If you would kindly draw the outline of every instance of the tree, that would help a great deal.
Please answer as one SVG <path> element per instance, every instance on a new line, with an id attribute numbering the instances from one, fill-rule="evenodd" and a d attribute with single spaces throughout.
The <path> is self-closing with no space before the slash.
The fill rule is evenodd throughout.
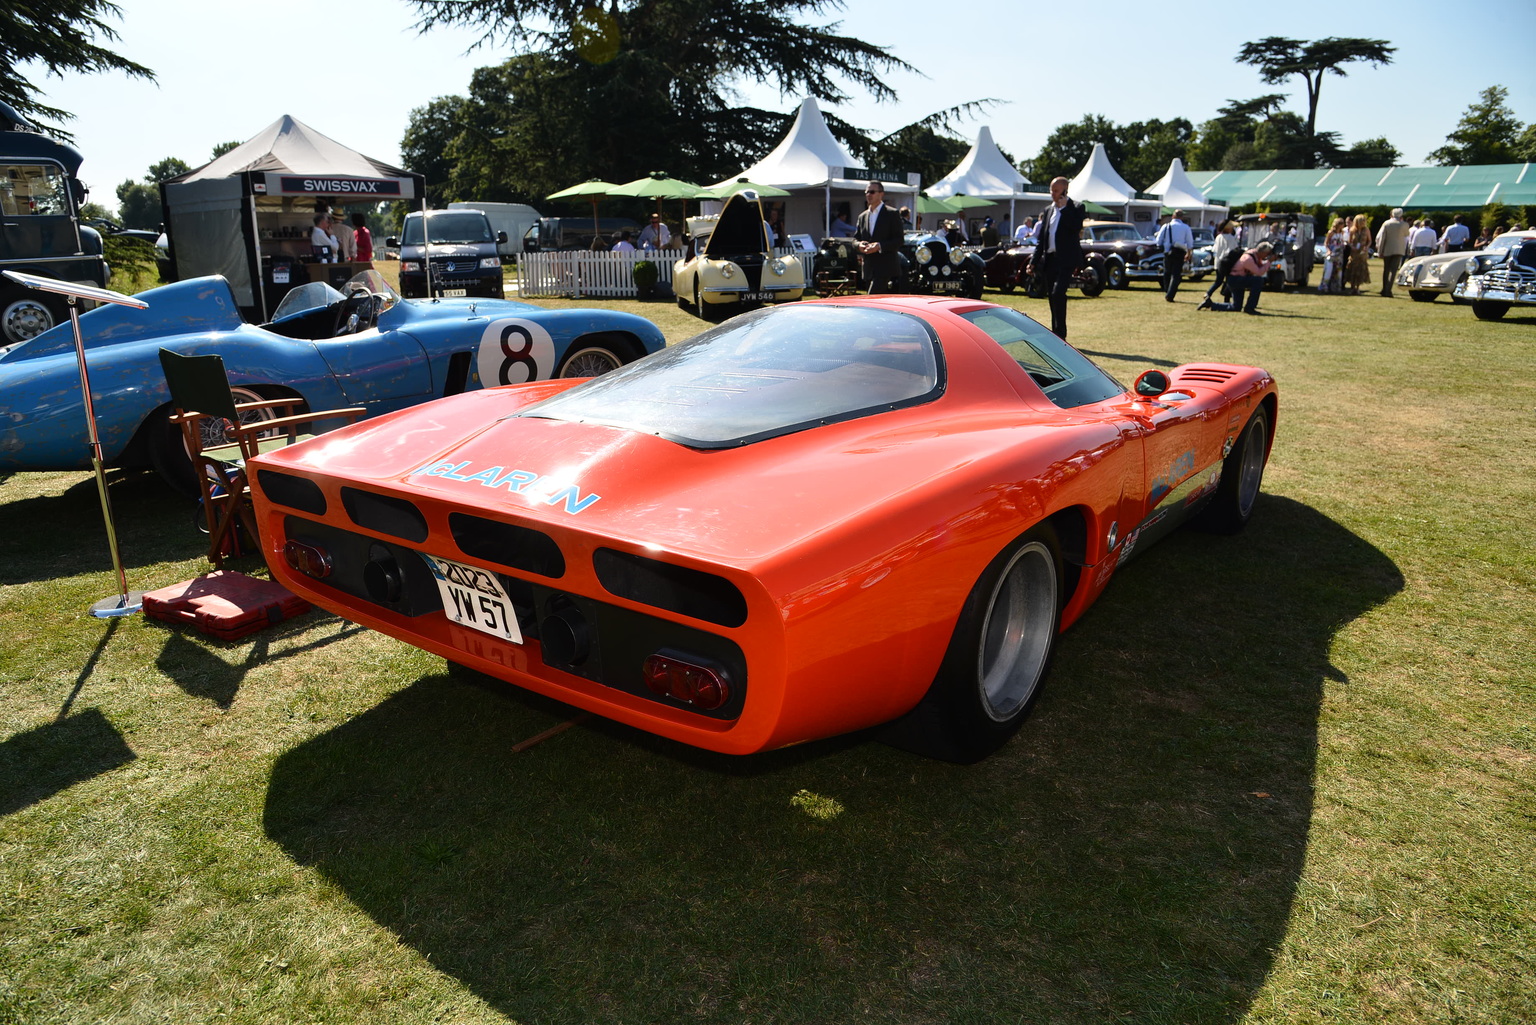
<path id="1" fill-rule="evenodd" d="M 1375 138 L 1358 141 L 1345 150 L 1338 151 L 1329 162 L 1333 167 L 1387 167 L 1395 164 L 1401 159 L 1402 153 L 1384 137 Z"/>
<path id="2" fill-rule="evenodd" d="M 1032 182 L 1045 183 L 1058 176 L 1072 177 L 1081 169 L 1091 155 L 1095 142 L 1102 142 L 1112 164 L 1119 166 L 1123 151 L 1121 144 L 1119 127 L 1100 114 L 1088 114 L 1079 122 L 1058 126 L 1047 138 L 1038 154 L 1025 166 L 1025 174 Z"/>
<path id="3" fill-rule="evenodd" d="M 218 144 L 214 146 L 211 152 L 211 160 L 216 159 L 243 144 L 242 141 L 237 140 Z"/>
<path id="4" fill-rule="evenodd" d="M 1375 66 L 1390 64 L 1396 48 L 1379 39 L 1330 37 L 1310 42 L 1284 37 L 1272 37 L 1244 44 L 1235 60 L 1258 68 L 1262 79 L 1269 84 L 1280 84 L 1294 76 L 1303 77 L 1307 91 L 1307 113 L 1304 138 L 1310 155 L 1305 167 L 1317 167 L 1318 136 L 1316 130 L 1318 105 L 1323 78 L 1329 73 L 1345 77 L 1343 65 L 1363 61 Z"/>
<path id="5" fill-rule="evenodd" d="M 142 182 L 126 181 L 117 187 L 116 192 L 119 202 L 119 219 L 126 228 L 158 229 L 162 220 L 162 210 L 159 183 L 192 170 L 185 162 L 175 157 L 167 157 L 151 165 Z"/>
<path id="6" fill-rule="evenodd" d="M 66 72 L 95 73 L 120 70 L 130 76 L 155 80 L 152 70 L 94 43 L 95 38 L 116 42 L 118 35 L 102 19 L 121 16 L 120 8 L 107 0 L 44 0 L 34 3 L 4 3 L 5 30 L 0 35 L 0 97 L 21 115 L 59 123 L 73 118 L 71 112 L 48 105 L 36 98 L 42 91 L 19 70 L 26 64 L 43 65 L 49 75 L 60 77 Z M 48 132 L 70 138 L 57 124 L 44 124 Z"/>
<path id="7" fill-rule="evenodd" d="M 1482 90 L 1478 101 L 1469 106 L 1455 129 L 1447 137 L 1447 143 L 1426 157 L 1432 163 L 1443 165 L 1506 163 L 1528 158 L 1519 157 L 1524 127 L 1505 102 L 1509 93 L 1506 87 L 1495 85 Z"/>
<path id="8" fill-rule="evenodd" d="M 758 159 L 788 123 L 785 114 L 739 105 L 732 84 L 743 78 L 771 82 L 785 95 L 810 95 L 832 104 L 846 100 L 842 80 L 884 99 L 893 98 L 884 73 L 911 68 L 880 47 L 837 33 L 838 25 L 797 25 L 794 16 L 842 4 L 833 0 L 610 0 L 600 8 L 550 0 L 412 0 L 422 13 L 418 28 L 450 24 L 484 28 L 482 41 L 510 45 L 517 53 L 499 65 L 475 70 L 467 98 L 441 98 L 413 112 L 401 151 L 409 162 L 420 156 L 439 158 L 429 177 L 445 195 L 471 189 L 535 198 L 593 176 L 622 181 L 659 169 L 695 181 L 716 180 Z"/>

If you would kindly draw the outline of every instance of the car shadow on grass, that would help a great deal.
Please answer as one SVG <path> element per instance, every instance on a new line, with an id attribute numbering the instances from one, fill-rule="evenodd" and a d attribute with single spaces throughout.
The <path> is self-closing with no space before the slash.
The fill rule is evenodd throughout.
<path id="1" fill-rule="evenodd" d="M 266 834 L 442 970 L 512 1019 L 547 1023 L 657 1021 L 1095 1022 L 1238 1022 L 1280 950 L 1307 848 L 1319 709 L 1325 685 L 1343 679 L 1328 657 L 1336 632 L 1401 589 L 1402 575 L 1381 551 L 1305 505 L 1265 495 L 1247 532 L 1231 538 L 1181 531 L 1126 566 L 1094 609 L 1063 638 L 1048 688 L 1019 735 L 990 760 L 968 768 L 923 760 L 855 735 L 743 760 L 701 753 L 597 719 L 515 754 L 511 745 L 571 716 L 563 706 L 449 672 L 422 678 L 370 711 L 282 756 L 273 769 L 265 813 Z"/>

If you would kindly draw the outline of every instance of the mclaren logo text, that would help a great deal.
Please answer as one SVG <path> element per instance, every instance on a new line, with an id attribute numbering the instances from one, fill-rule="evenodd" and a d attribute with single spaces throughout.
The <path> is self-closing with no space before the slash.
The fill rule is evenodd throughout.
<path id="1" fill-rule="evenodd" d="M 409 476 L 425 475 L 492 488 L 504 487 L 511 491 L 553 506 L 561 506 L 567 514 L 578 514 L 600 500 L 601 496 L 594 494 L 582 495 L 578 486 L 553 480 L 528 470 L 507 470 L 499 465 L 472 473 L 469 462 L 442 461 L 428 464 L 412 472 Z"/>

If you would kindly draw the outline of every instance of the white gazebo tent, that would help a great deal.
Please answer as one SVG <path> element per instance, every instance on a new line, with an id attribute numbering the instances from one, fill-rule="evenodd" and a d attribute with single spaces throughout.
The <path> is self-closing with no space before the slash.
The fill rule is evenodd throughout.
<path id="1" fill-rule="evenodd" d="M 1019 202 L 1024 200 L 1025 212 L 1032 215 L 1040 212 L 1049 201 L 1048 193 L 1025 190 L 1030 182 L 1002 153 L 994 141 L 989 127 L 982 126 L 969 152 L 951 172 L 927 189 L 928 196 L 943 199 L 959 194 L 995 200 L 998 207 L 1006 204 L 1009 225 L 1016 225 Z"/>
<path id="2" fill-rule="evenodd" d="M 1184 211 L 1189 217 L 1189 223 L 1197 225 L 1218 224 L 1227 217 L 1230 208 L 1224 205 L 1209 203 L 1204 194 L 1192 182 L 1185 171 L 1181 159 L 1176 157 L 1171 160 L 1167 174 L 1146 189 L 1145 193 L 1160 196 L 1165 209 Z"/>
<path id="3" fill-rule="evenodd" d="M 863 190 L 869 177 L 854 165 L 846 150 L 831 133 L 814 98 L 804 99 L 792 126 L 779 145 L 758 162 L 721 182 L 716 187 L 732 184 L 739 178 L 788 190 L 792 195 L 784 200 L 785 230 L 788 235 L 813 234 L 819 238 L 829 233 L 834 195 L 848 200 L 852 217 L 863 209 Z M 891 206 L 913 205 L 920 183 L 916 175 L 909 175 L 906 183 L 881 179 Z"/>
<path id="4" fill-rule="evenodd" d="M 1068 185 L 1068 195 L 1074 200 L 1097 203 L 1123 215 L 1124 219 L 1134 224 L 1143 235 L 1152 235 L 1155 231 L 1162 204 L 1160 200 L 1138 198 L 1134 189 L 1116 172 L 1109 159 L 1102 143 L 1096 142 L 1088 161 Z"/>

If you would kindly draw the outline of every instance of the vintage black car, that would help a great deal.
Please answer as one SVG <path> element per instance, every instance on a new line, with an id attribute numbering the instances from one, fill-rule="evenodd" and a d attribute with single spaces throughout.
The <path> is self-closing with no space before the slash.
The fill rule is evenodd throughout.
<path id="1" fill-rule="evenodd" d="M 1131 279 L 1161 280 L 1163 264 L 1163 255 L 1151 238 L 1143 236 L 1133 223 L 1124 222 L 1089 220 L 1084 222 L 1081 244 L 1086 254 L 1098 254 L 1103 262 L 1103 272 L 1107 287 L 1119 289 L 1127 288 Z"/>
<path id="2" fill-rule="evenodd" d="M 951 245 L 941 236 L 924 231 L 910 231 L 905 234 L 900 259 L 899 290 L 908 293 L 961 295 L 978 300 L 983 294 L 986 271 L 986 264 L 976 250 Z M 865 283 L 861 280 L 856 240 L 845 237 L 831 237 L 823 239 L 814 260 L 814 288 L 822 297 L 861 291 Z"/>
<path id="3" fill-rule="evenodd" d="M 1474 316 L 1481 320 L 1499 320 L 1516 304 L 1536 308 L 1536 241 L 1525 241 L 1498 254 L 1492 253 L 1479 254 L 1473 258 L 1467 278 L 1455 286 L 1453 294 L 1457 299 L 1470 300 Z"/>
<path id="4" fill-rule="evenodd" d="M 1286 286 L 1305 289 L 1316 258 L 1314 217 L 1310 214 L 1288 213 L 1255 213 L 1237 217 L 1241 249 L 1247 250 L 1267 240 L 1273 247 L 1273 261 L 1266 285 L 1268 290 L 1278 290 Z"/>
<path id="5" fill-rule="evenodd" d="M 974 299 L 982 298 L 986 265 L 979 254 L 963 247 L 953 246 L 943 237 L 924 231 L 910 231 L 905 234 L 901 256 L 902 278 L 907 292 L 925 294 L 958 294 Z"/>
<path id="6" fill-rule="evenodd" d="M 1030 297 L 1041 298 L 1045 291 L 1044 283 L 1033 276 L 1034 243 L 1014 241 L 1011 245 L 1000 247 L 989 253 L 985 249 L 985 284 L 1007 294 L 1018 288 L 1024 289 Z M 1087 297 L 1095 297 L 1101 294 L 1106 286 L 1105 261 L 1101 254 L 1090 252 L 1085 255 L 1085 262 L 1074 275 L 1072 283 Z"/>

